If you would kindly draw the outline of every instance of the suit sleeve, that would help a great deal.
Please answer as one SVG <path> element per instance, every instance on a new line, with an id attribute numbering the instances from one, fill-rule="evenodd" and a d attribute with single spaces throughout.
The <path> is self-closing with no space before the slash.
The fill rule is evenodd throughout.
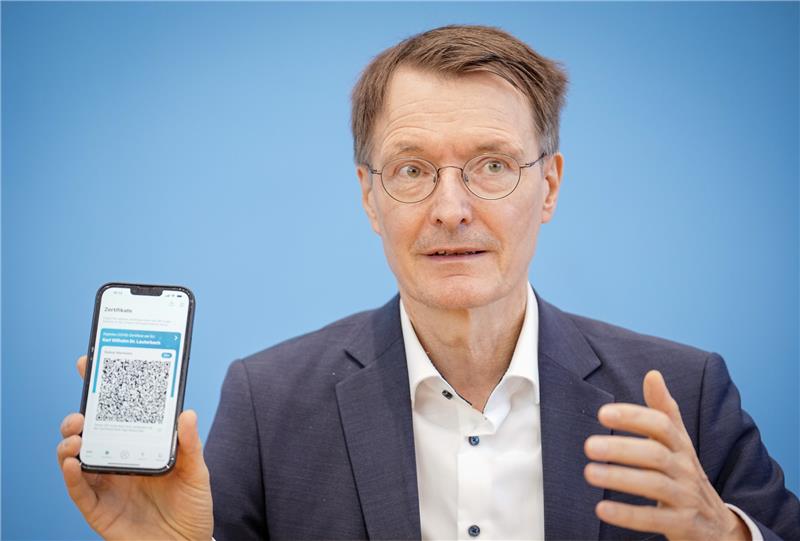
<path id="1" fill-rule="evenodd" d="M 204 450 L 204 457 L 209 469 L 214 513 L 214 538 L 218 541 L 261 539 L 268 539 L 265 508 L 263 480 L 260 457 L 259 437 L 246 367 L 241 361 L 234 361 L 229 367 L 222 388 L 219 405 Z"/>
<path id="2" fill-rule="evenodd" d="M 702 381 L 701 400 L 699 413 L 698 450 L 699 458 L 708 476 L 723 501 L 735 505 L 746 513 L 756 524 L 762 533 L 765 540 L 800 538 L 800 503 L 795 495 L 786 488 L 782 469 L 769 455 L 761 440 L 759 431 L 751 417 L 741 407 L 739 392 L 730 377 L 723 359 L 715 352 L 707 358 Z"/>

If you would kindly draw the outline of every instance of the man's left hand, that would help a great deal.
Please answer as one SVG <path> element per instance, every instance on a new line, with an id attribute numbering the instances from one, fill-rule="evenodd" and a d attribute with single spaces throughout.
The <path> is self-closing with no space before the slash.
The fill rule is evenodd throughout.
<path id="1" fill-rule="evenodd" d="M 750 540 L 750 534 L 746 524 L 730 509 L 726 506 L 709 481 L 697 457 L 691 440 L 682 421 L 677 402 L 671 396 L 660 372 L 652 369 L 644 378 L 643 386 L 645 401 L 649 407 L 624 403 L 606 404 L 598 410 L 598 418 L 605 427 L 647 436 L 643 438 L 616 435 L 608 436 L 592 436 L 586 439 L 585 453 L 592 460 L 615 463 L 611 464 L 588 463 L 583 474 L 591 485 L 641 496 L 658 502 L 657 506 L 632 505 L 604 500 L 598 503 L 595 512 L 600 519 L 610 524 L 638 531 L 661 533 L 671 540 L 698 539 Z"/>

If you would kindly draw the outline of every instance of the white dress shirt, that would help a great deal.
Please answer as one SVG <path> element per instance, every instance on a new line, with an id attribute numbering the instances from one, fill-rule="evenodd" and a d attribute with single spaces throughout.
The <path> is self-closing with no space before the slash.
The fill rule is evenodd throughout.
<path id="1" fill-rule="evenodd" d="M 538 307 L 529 284 L 525 316 L 520 334 L 508 369 L 491 394 L 482 413 L 461 398 L 436 370 L 420 343 L 401 300 L 401 321 L 408 368 L 416 457 L 422 539 L 544 539 L 544 510 L 540 426 L 538 360 Z"/>
<path id="2" fill-rule="evenodd" d="M 420 343 L 401 299 L 400 305 L 401 323 L 408 368 L 415 448 L 422 540 L 447 539 L 544 539 L 544 504 L 538 368 L 538 307 L 532 288 L 528 283 L 526 310 L 523 323 L 509 367 L 491 394 L 482 413 L 460 397 L 435 368 Z M 754 541 L 764 541 L 761 533 L 749 517 L 734 505 L 726 504 L 746 522 Z"/>

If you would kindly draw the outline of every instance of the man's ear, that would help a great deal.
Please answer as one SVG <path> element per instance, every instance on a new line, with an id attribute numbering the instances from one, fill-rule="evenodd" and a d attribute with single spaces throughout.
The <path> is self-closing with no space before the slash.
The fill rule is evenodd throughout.
<path id="1" fill-rule="evenodd" d="M 545 187 L 546 192 L 543 203 L 542 214 L 542 223 L 546 223 L 551 220 L 555 212 L 560 187 L 562 179 L 564 159 L 562 153 L 558 152 L 545 161 L 543 173 L 544 173 Z"/>
<path id="2" fill-rule="evenodd" d="M 379 235 L 381 234 L 374 198 L 373 185 L 373 181 L 372 176 L 365 165 L 361 164 L 357 166 L 356 172 L 360 183 L 362 194 L 362 205 L 367 215 L 373 230 Z"/>

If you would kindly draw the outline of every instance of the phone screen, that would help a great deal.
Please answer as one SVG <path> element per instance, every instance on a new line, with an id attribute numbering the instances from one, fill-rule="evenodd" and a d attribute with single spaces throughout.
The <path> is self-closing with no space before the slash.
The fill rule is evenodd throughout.
<path id="1" fill-rule="evenodd" d="M 85 416 L 80 459 L 85 469 L 97 468 L 101 471 L 164 472 L 171 468 L 174 462 L 177 412 L 182 407 L 188 344 L 194 300 L 189 289 L 113 284 L 101 287 L 95 310 L 93 341 L 90 345 L 91 361 L 84 387 L 82 410 Z"/>

